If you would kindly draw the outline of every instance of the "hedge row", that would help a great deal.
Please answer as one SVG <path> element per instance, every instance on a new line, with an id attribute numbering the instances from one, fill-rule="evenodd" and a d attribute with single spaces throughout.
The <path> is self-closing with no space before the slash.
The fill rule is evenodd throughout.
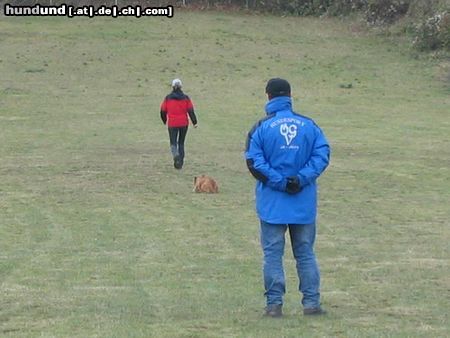
<path id="1" fill-rule="evenodd" d="M 391 25 L 397 22 L 402 18 L 408 18 L 405 31 L 413 35 L 413 45 L 420 50 L 430 50 L 445 49 L 450 50 L 450 0 L 172 0 L 134 0 L 130 1 L 120 0 L 24 0 L 0 0 L 1 8 L 4 3 L 21 6 L 39 4 L 44 5 L 64 3 L 74 5 L 93 5 L 97 6 L 117 4 L 121 6 L 127 5 L 158 6 L 170 4 L 184 6 L 192 6 L 204 8 L 225 7 L 244 8 L 248 10 L 267 11 L 275 13 L 280 13 L 303 16 L 345 16 L 356 13 L 362 16 L 369 25 L 382 26 Z"/>

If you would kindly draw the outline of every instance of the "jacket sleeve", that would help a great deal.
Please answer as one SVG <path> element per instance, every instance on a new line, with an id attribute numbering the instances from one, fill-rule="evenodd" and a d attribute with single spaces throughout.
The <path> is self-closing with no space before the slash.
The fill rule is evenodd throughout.
<path id="1" fill-rule="evenodd" d="M 167 105 L 166 100 L 165 98 L 161 104 L 160 109 L 160 116 L 163 123 L 166 124 L 167 120 Z"/>
<path id="2" fill-rule="evenodd" d="M 265 157 L 262 144 L 261 129 L 257 124 L 248 134 L 245 157 L 247 166 L 251 174 L 258 180 L 275 190 L 281 191 L 285 191 L 287 180 L 278 172 L 270 166 Z"/>
<path id="3" fill-rule="evenodd" d="M 194 111 L 194 107 L 192 102 L 188 97 L 187 107 L 187 111 L 189 115 L 189 117 L 191 121 L 194 126 L 197 124 L 197 119 L 196 115 Z"/>
<path id="4" fill-rule="evenodd" d="M 329 163 L 330 157 L 330 148 L 325 136 L 319 127 L 315 125 L 315 138 L 312 153 L 310 158 L 303 168 L 299 172 L 298 176 L 299 176 L 301 186 L 307 185 L 313 182 L 324 172 L 327 167 Z"/>

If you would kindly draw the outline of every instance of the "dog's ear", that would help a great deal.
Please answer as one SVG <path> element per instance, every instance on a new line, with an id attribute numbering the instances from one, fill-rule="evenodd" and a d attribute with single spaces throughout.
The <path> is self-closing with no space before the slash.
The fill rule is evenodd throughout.
<path id="1" fill-rule="evenodd" d="M 197 178 L 198 177 L 194 177 L 194 184 L 196 184 Z"/>

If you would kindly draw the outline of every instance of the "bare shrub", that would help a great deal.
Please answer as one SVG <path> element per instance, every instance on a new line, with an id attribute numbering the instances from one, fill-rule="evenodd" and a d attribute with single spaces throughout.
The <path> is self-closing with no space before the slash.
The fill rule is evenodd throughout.
<path id="1" fill-rule="evenodd" d="M 416 29 L 415 38 L 413 42 L 413 45 L 420 50 L 435 50 L 443 48 L 450 49 L 450 14 L 446 12 L 442 12 L 434 15 L 428 18 L 423 22 L 416 25 Z"/>

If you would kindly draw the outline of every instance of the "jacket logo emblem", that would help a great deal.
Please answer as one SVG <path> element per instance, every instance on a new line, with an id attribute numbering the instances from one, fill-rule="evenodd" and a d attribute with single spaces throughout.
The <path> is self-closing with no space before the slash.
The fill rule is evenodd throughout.
<path id="1" fill-rule="evenodd" d="M 280 125 L 280 132 L 282 136 L 284 136 L 287 145 L 289 146 L 292 141 L 297 135 L 297 126 L 294 124 L 289 125 L 286 123 Z"/>

